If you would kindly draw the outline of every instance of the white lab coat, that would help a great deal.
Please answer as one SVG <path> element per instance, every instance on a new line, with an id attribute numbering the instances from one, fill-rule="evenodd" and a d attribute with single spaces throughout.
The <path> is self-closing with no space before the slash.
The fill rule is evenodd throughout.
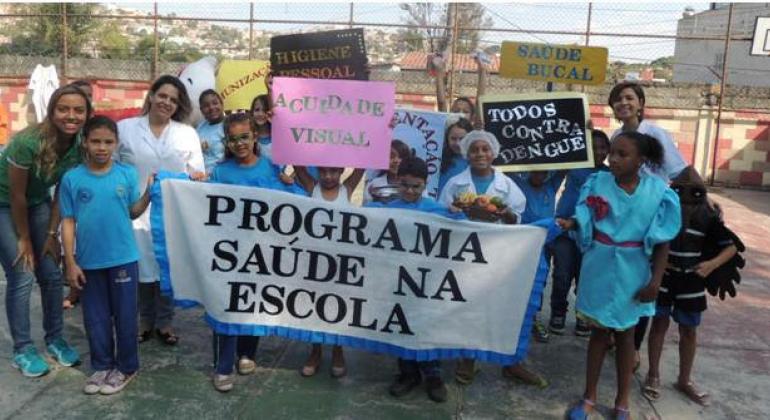
<path id="1" fill-rule="evenodd" d="M 138 173 L 141 190 L 145 189 L 149 176 L 161 170 L 190 173 L 197 172 L 205 172 L 204 162 L 198 135 L 193 127 L 171 120 L 159 137 L 155 137 L 150 129 L 148 115 L 121 120 L 118 124 L 119 144 L 115 158 L 122 162 L 134 165 Z M 154 254 L 150 226 L 149 209 L 133 222 L 134 233 L 140 254 L 139 269 L 139 281 L 143 283 L 151 283 L 159 280 L 159 269 Z"/>
<path id="2" fill-rule="evenodd" d="M 481 192 L 477 192 L 471 176 L 471 169 L 470 167 L 459 174 L 451 178 L 444 187 L 438 201 L 448 206 L 452 204 L 459 193 L 466 192 L 471 192 L 477 194 L 483 194 L 500 197 L 517 217 L 517 224 L 521 219 L 521 214 L 525 211 L 526 205 L 526 197 L 513 180 L 497 169 L 494 169 L 494 177 L 486 191 Z"/>
<path id="3" fill-rule="evenodd" d="M 40 64 L 37 64 L 30 77 L 28 89 L 32 91 L 31 97 L 31 101 L 34 106 L 37 122 L 42 122 L 46 116 L 49 101 L 53 93 L 59 86 L 59 79 L 56 71 L 56 67 L 52 65 L 45 67 Z"/>

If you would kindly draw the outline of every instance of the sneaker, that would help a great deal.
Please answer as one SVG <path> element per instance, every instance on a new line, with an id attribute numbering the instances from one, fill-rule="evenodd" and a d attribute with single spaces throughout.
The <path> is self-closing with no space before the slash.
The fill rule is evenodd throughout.
<path id="1" fill-rule="evenodd" d="M 421 383 L 421 379 L 419 375 L 415 375 L 399 374 L 396 378 L 395 382 L 389 387 L 389 393 L 394 397 L 399 397 L 403 396 L 407 394 L 413 389 Z"/>
<path id="2" fill-rule="evenodd" d="M 23 352 L 15 354 L 13 359 L 12 366 L 20 370 L 23 375 L 27 377 L 38 377 L 44 375 L 49 372 L 49 365 L 39 354 L 34 346 L 29 346 L 25 348 Z"/>
<path id="3" fill-rule="evenodd" d="M 588 322 L 577 316 L 575 327 L 575 335 L 579 337 L 588 337 L 591 332 L 590 327 Z"/>
<path id="4" fill-rule="evenodd" d="M 547 343 L 549 340 L 549 335 L 548 330 L 539 320 L 535 320 L 534 325 L 533 323 L 532 333 L 536 341 L 543 343 Z"/>
<path id="5" fill-rule="evenodd" d="M 245 375 L 252 374 L 256 369 L 256 364 L 254 360 L 252 360 L 245 356 L 241 356 L 238 362 L 237 368 L 239 375 Z"/>
<path id="6" fill-rule="evenodd" d="M 123 390 L 126 386 L 136 375 L 135 373 L 127 375 L 123 373 L 116 369 L 115 369 L 110 372 L 105 381 L 103 385 L 99 391 L 102 395 L 110 395 L 115 394 Z"/>
<path id="7" fill-rule="evenodd" d="M 437 376 L 433 377 L 429 377 L 426 379 L 427 393 L 429 398 L 433 401 L 439 403 L 445 402 L 447 399 L 447 389 L 444 383 L 440 377 Z"/>
<path id="8" fill-rule="evenodd" d="M 234 381 L 233 375 L 229 375 L 215 374 L 213 379 L 213 383 L 214 387 L 217 391 L 223 392 L 227 392 L 233 389 Z"/>
<path id="9" fill-rule="evenodd" d="M 558 335 L 564 334 L 565 330 L 565 320 L 566 322 L 565 316 L 552 316 L 549 322 L 549 329 L 551 333 Z"/>
<path id="10" fill-rule="evenodd" d="M 64 339 L 58 338 L 47 346 L 47 353 L 63 366 L 68 367 L 74 366 L 80 363 L 80 359 L 79 355 L 75 349 L 68 345 Z"/>
<path id="11" fill-rule="evenodd" d="M 87 380 L 84 389 L 84 393 L 90 395 L 98 394 L 104 385 L 107 378 L 110 372 L 109 370 L 95 371 Z"/>

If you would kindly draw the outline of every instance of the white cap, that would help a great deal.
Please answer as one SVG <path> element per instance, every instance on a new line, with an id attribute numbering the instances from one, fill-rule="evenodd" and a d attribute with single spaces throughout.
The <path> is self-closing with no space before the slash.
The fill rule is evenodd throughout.
<path id="1" fill-rule="evenodd" d="M 497 139 L 492 133 L 482 130 L 473 130 L 466 134 L 460 142 L 460 146 L 463 157 L 468 158 L 468 151 L 473 142 L 481 140 L 487 142 L 492 150 L 494 159 L 498 157 L 500 150 L 500 145 Z"/>

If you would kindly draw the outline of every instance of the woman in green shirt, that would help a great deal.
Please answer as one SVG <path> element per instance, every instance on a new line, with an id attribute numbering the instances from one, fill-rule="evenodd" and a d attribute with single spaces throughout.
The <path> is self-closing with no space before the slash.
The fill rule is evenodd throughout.
<path id="1" fill-rule="evenodd" d="M 63 284 L 59 263 L 61 247 L 58 238 L 59 213 L 56 197 L 51 201 L 50 189 L 59 182 L 64 172 L 78 164 L 81 159 L 79 140 L 80 131 L 92 111 L 90 101 L 83 91 L 73 86 L 64 86 L 54 92 L 49 101 L 46 118 L 40 123 L 29 127 L 16 134 L 0 156 L 0 260 L 7 282 L 5 306 L 14 346 L 13 364 L 27 377 L 43 376 L 49 369 L 48 363 L 40 356 L 31 339 L 29 308 L 30 296 L 35 280 L 39 284 L 42 300 L 46 350 L 56 361 L 65 366 L 71 366 L 79 363 L 79 354 L 62 339 L 62 306 Z"/>

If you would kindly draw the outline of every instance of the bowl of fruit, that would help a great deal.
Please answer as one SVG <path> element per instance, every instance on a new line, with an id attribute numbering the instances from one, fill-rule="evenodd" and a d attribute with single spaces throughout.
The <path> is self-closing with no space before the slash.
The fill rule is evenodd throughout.
<path id="1" fill-rule="evenodd" d="M 507 206 L 501 197 L 486 195 L 480 195 L 470 192 L 463 192 L 457 195 L 453 203 L 454 206 L 464 211 L 470 220 L 492 221 L 498 221 L 506 210 Z"/>

